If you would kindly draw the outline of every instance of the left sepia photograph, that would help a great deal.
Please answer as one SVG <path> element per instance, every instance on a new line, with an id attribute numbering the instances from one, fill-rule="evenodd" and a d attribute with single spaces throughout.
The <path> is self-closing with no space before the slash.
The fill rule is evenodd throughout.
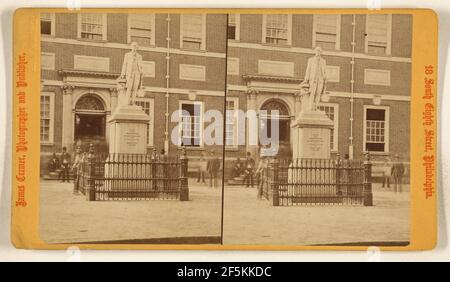
<path id="1" fill-rule="evenodd" d="M 40 238 L 47 243 L 188 244 L 221 244 L 223 143 L 223 116 L 225 107 L 227 32 L 227 14 L 115 13 L 81 13 L 40 13 L 41 33 L 40 158 Z"/>

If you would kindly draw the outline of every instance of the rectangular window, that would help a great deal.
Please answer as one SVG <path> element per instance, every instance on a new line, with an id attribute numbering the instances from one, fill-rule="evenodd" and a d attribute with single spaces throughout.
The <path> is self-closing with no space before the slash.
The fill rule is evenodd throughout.
<path id="1" fill-rule="evenodd" d="M 265 24 L 263 28 L 264 36 L 263 41 L 264 43 L 284 45 L 290 45 L 290 31 L 291 30 L 290 23 L 290 19 L 291 19 L 290 15 L 284 14 L 269 14 L 265 15 L 264 14 Z"/>
<path id="2" fill-rule="evenodd" d="M 235 40 L 239 40 L 240 34 L 239 35 L 240 23 L 240 15 L 238 14 L 229 14 L 228 17 L 228 29 L 227 33 L 228 39 Z"/>
<path id="3" fill-rule="evenodd" d="M 183 146 L 198 147 L 202 145 L 202 120 L 202 104 L 198 102 L 182 102 L 181 105 L 181 145 Z"/>
<path id="4" fill-rule="evenodd" d="M 53 93 L 41 93 L 40 100 L 40 139 L 41 143 L 53 143 L 53 117 L 54 113 L 53 98 Z"/>
<path id="5" fill-rule="evenodd" d="M 340 15 L 314 15 L 314 22 L 313 47 L 320 47 L 324 49 L 339 49 L 340 41 Z"/>
<path id="6" fill-rule="evenodd" d="M 128 39 L 129 42 L 137 42 L 141 46 L 149 46 L 154 45 L 154 34 L 155 14 L 129 14 L 128 18 L 129 22 Z"/>
<path id="7" fill-rule="evenodd" d="M 238 98 L 236 97 L 230 97 L 226 99 L 226 114 L 225 135 L 225 145 L 230 147 L 234 147 L 237 146 L 237 120 L 235 114 L 238 109 Z"/>
<path id="8" fill-rule="evenodd" d="M 79 16 L 79 32 L 78 37 L 83 39 L 98 40 L 106 40 L 106 14 L 80 13 Z"/>
<path id="9" fill-rule="evenodd" d="M 56 14 L 50 13 L 41 13 L 40 15 L 40 19 L 41 35 L 54 35 L 55 21 L 54 23 L 55 15 Z"/>
<path id="10" fill-rule="evenodd" d="M 320 104 L 318 107 L 319 110 L 325 112 L 326 115 L 332 120 L 334 124 L 330 135 L 330 147 L 332 151 L 338 151 L 338 124 L 339 120 L 338 115 L 338 104 L 330 104 L 326 103 L 328 104 Z"/>
<path id="11" fill-rule="evenodd" d="M 150 117 L 150 120 L 147 126 L 147 145 L 149 146 L 153 146 L 153 130 L 154 106 L 153 99 L 143 98 L 136 98 L 135 103 L 137 106 L 141 106 L 143 111 Z"/>
<path id="12" fill-rule="evenodd" d="M 391 26 L 391 15 L 383 15 L 376 14 L 372 15 L 367 15 L 366 22 L 366 52 L 370 54 L 379 55 L 383 55 L 390 54 L 390 48 Z"/>
<path id="13" fill-rule="evenodd" d="M 181 17 L 181 36 L 182 48 L 198 50 L 204 50 L 205 42 L 205 23 L 206 15 L 202 14 L 182 14 Z"/>
<path id="14" fill-rule="evenodd" d="M 388 152 L 388 147 L 389 119 L 389 115 L 388 108 L 384 107 L 379 107 L 365 106 L 364 121 L 364 146 L 365 151 L 378 152 Z"/>

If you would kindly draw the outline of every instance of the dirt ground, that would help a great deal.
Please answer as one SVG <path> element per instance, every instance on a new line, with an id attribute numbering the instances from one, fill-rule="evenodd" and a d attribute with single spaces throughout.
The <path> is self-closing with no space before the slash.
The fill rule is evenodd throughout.
<path id="1" fill-rule="evenodd" d="M 211 189 L 204 186 L 190 187 L 190 201 L 182 202 L 175 200 L 110 201 L 100 201 L 90 202 L 86 201 L 84 196 L 72 194 L 72 184 L 41 181 L 40 238 L 48 243 L 113 241 L 122 240 L 138 240 L 160 238 L 220 237 L 221 227 L 221 188 Z"/>
<path id="2" fill-rule="evenodd" d="M 227 187 L 224 205 L 224 244 L 271 244 L 294 245 L 339 244 L 375 242 L 409 242 L 409 192 L 398 194 L 379 188 L 378 184 L 374 184 L 373 195 L 374 207 L 354 206 L 300 206 L 278 207 L 271 206 L 267 200 L 257 200 L 255 189 L 251 189 Z M 249 199 L 244 205 L 242 199 Z"/>
<path id="3" fill-rule="evenodd" d="M 167 243 L 176 238 L 182 238 L 177 242 L 220 243 L 221 221 L 221 189 L 210 189 L 205 186 L 190 182 L 190 201 L 184 202 L 173 200 L 127 201 L 105 201 L 89 202 L 81 195 L 72 195 L 72 184 L 46 181 L 41 181 L 40 236 L 46 243 L 65 243 L 110 241 L 108 242 L 130 241 L 145 243 Z M 397 194 L 381 189 L 375 183 L 374 188 L 374 207 L 352 206 L 310 206 L 272 207 L 267 200 L 257 200 L 256 189 L 249 189 L 242 187 L 225 187 L 224 210 L 224 244 L 272 244 L 295 245 L 358 243 L 363 242 L 387 242 L 393 243 L 409 241 L 409 192 Z"/>

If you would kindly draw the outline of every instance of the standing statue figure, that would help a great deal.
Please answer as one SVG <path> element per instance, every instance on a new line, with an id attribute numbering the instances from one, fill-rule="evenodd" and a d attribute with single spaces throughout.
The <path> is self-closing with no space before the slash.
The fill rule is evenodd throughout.
<path id="1" fill-rule="evenodd" d="M 308 111 L 309 110 L 313 111 L 317 110 L 317 107 L 321 100 L 322 95 L 325 93 L 326 87 L 326 64 L 325 60 L 321 57 L 322 49 L 319 47 L 315 47 L 315 56 L 308 59 L 306 72 L 304 80 L 301 84 L 300 87 L 307 89 L 308 95 L 308 99 L 306 107 Z"/>
<path id="2" fill-rule="evenodd" d="M 138 48 L 138 42 L 131 42 L 131 51 L 125 54 L 122 69 L 121 74 L 118 81 L 122 81 L 125 80 L 125 96 L 120 99 L 122 105 L 134 105 L 134 101 L 139 91 L 142 87 L 143 75 L 142 56 L 137 52 Z"/>

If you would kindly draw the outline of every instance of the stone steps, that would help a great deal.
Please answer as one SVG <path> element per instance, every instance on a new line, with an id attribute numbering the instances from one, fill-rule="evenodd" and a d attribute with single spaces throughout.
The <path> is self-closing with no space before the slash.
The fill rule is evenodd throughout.
<path id="1" fill-rule="evenodd" d="M 61 171 L 61 169 L 57 169 L 57 170 L 48 173 L 43 176 L 43 179 L 46 180 L 62 180 L 58 178 Z M 69 173 L 69 180 L 73 180 L 74 178 L 74 177 L 70 171 Z"/>

